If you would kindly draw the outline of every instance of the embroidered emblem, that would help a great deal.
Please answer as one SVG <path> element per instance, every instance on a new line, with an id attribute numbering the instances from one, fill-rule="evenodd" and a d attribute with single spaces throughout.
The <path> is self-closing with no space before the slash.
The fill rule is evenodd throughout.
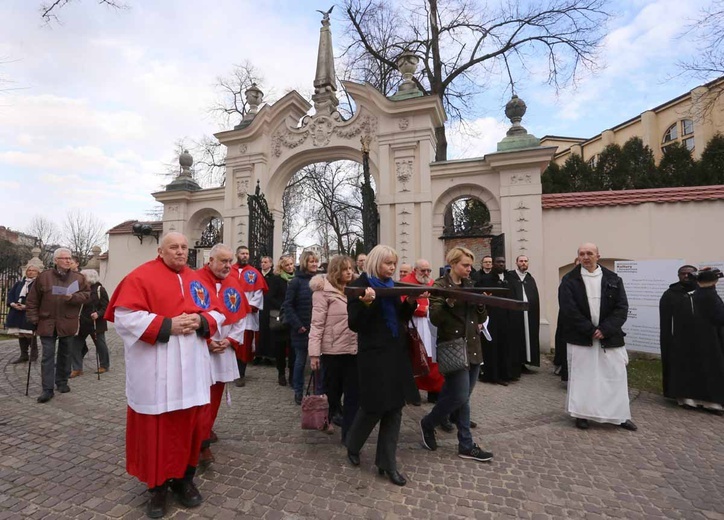
<path id="1" fill-rule="evenodd" d="M 229 287 L 224 290 L 223 295 L 223 302 L 227 310 L 228 310 L 232 313 L 236 313 L 239 309 L 241 301 L 241 295 L 236 289 Z"/>
<path id="2" fill-rule="evenodd" d="M 253 285 L 256 281 L 256 272 L 251 270 L 248 270 L 243 273 L 244 279 L 247 283 Z"/>
<path id="3" fill-rule="evenodd" d="M 199 282 L 194 280 L 190 284 L 190 293 L 195 304 L 202 309 L 208 309 L 210 306 L 210 298 L 208 290 Z"/>

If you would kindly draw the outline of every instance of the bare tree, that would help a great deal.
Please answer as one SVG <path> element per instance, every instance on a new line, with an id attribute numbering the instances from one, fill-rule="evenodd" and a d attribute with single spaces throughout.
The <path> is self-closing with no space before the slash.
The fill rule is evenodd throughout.
<path id="1" fill-rule="evenodd" d="M 295 253 L 298 245 L 297 241 L 306 228 L 303 222 L 306 222 L 305 214 L 306 198 L 304 192 L 305 170 L 299 170 L 292 178 L 287 185 L 282 197 L 282 207 L 283 213 L 282 224 L 282 253 Z"/>
<path id="2" fill-rule="evenodd" d="M 609 16 L 604 10 L 605 0 L 547 0 L 543 2 L 529 2 L 510 0 L 501 4 L 487 4 L 473 0 L 412 0 L 394 5 L 387 0 L 344 0 L 344 9 L 349 28 L 343 54 L 348 64 L 352 63 L 349 75 L 357 80 L 370 81 L 387 94 L 394 83 L 390 76 L 400 54 L 406 50 L 414 52 L 421 60 L 421 72 L 414 80 L 421 91 L 440 98 L 451 120 L 460 120 L 474 110 L 470 98 L 480 91 L 490 78 L 515 69 L 516 65 L 524 70 L 539 60 L 547 61 L 547 81 L 557 88 L 575 80 L 581 69 L 594 69 L 596 52 L 604 35 L 605 22 Z M 444 160 L 448 157 L 445 126 L 436 129 L 437 145 L 436 160 Z"/>
<path id="3" fill-rule="evenodd" d="M 80 265 L 83 266 L 87 263 L 91 256 L 91 250 L 96 245 L 101 246 L 105 238 L 104 223 L 93 214 L 91 213 L 79 210 L 71 210 L 67 213 L 64 225 L 64 240 L 74 254 L 78 255 Z"/>
<path id="4" fill-rule="evenodd" d="M 57 12 L 65 6 L 74 0 L 53 0 L 41 4 L 40 9 L 42 19 L 47 23 L 58 20 Z M 129 5 L 113 0 L 97 0 L 97 3 L 103 5 L 117 9 L 127 9 Z"/>
<path id="5" fill-rule="evenodd" d="M 262 73 L 248 60 L 239 65 L 235 65 L 229 75 L 217 77 L 215 87 L 217 94 L 217 98 L 209 108 L 209 112 L 222 129 L 228 129 L 239 123 L 246 114 L 250 108 L 246 100 L 245 91 L 251 87 L 264 85 L 265 80 Z M 274 97 L 273 92 L 265 92 L 265 96 L 269 99 Z"/>
<path id="6" fill-rule="evenodd" d="M 717 79 L 724 75 L 724 0 L 713 0 L 708 7 L 702 9 L 697 19 L 690 24 L 682 37 L 693 37 L 698 43 L 698 52 L 692 53 L 691 59 L 679 63 L 679 67 L 683 74 L 704 83 Z M 718 82 L 710 86 L 712 95 L 707 98 L 701 108 L 701 113 L 696 116 L 703 117 L 708 116 L 718 101 L 724 94 L 724 82 Z"/>
<path id="7" fill-rule="evenodd" d="M 51 220 L 41 215 L 35 215 L 32 218 L 26 230 L 27 234 L 34 236 L 37 240 L 36 246 L 41 249 L 40 258 L 45 265 L 50 265 L 51 262 L 53 249 L 50 247 L 58 243 L 60 236 L 58 226 Z"/>

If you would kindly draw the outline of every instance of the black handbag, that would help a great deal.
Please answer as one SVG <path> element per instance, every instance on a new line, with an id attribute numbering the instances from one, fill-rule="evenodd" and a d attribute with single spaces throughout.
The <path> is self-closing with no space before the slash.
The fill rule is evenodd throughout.
<path id="1" fill-rule="evenodd" d="M 437 343 L 437 359 L 438 369 L 441 374 L 445 375 L 468 368 L 467 342 L 465 337 L 462 337 Z M 466 315 L 463 325 L 464 327 L 470 319 L 470 307 L 466 303 Z"/>
<path id="2" fill-rule="evenodd" d="M 457 338 L 437 343 L 437 359 L 438 369 L 441 374 L 446 375 L 464 369 L 468 369 L 467 342 L 465 338 Z"/>
<path id="3" fill-rule="evenodd" d="M 269 327 L 271 331 L 276 332 L 286 331 L 288 329 L 288 325 L 284 321 L 284 317 L 283 308 L 279 310 L 273 309 L 269 311 Z"/>

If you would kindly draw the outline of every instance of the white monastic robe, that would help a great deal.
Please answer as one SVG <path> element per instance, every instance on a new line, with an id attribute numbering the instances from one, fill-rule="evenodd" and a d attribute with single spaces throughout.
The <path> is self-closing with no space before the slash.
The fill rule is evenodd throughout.
<path id="1" fill-rule="evenodd" d="M 524 333 L 525 337 L 526 353 L 525 362 L 530 362 L 532 358 L 531 354 L 530 333 L 529 319 L 527 309 L 523 313 Z M 521 282 L 523 282 L 527 276 L 527 272 L 522 272 L 516 268 L 515 271 Z M 524 302 L 528 302 L 528 298 L 526 293 L 525 284 L 521 283 L 522 293 Z"/>
<path id="2" fill-rule="evenodd" d="M 566 408 L 572 417 L 586 419 L 602 423 L 620 424 L 631 418 L 628 390 L 626 366 L 628 362 L 626 347 L 611 348 L 607 349 L 602 348 L 600 340 L 594 339 L 592 346 L 581 346 L 568 344 L 568 355 L 569 377 Z M 602 283 L 602 269 L 598 267 L 592 274 L 582 267 L 581 273 L 586 290 L 593 325 L 598 326 L 600 318 Z"/>

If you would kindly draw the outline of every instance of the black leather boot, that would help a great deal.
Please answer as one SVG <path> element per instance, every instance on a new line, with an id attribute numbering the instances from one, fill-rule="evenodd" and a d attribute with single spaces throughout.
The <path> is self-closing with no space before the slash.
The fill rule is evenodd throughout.
<path id="1" fill-rule="evenodd" d="M 167 504 L 167 484 L 165 483 L 162 485 L 149 490 L 151 497 L 147 503 L 146 508 L 146 515 L 150 518 L 161 518 L 166 514 Z"/>

